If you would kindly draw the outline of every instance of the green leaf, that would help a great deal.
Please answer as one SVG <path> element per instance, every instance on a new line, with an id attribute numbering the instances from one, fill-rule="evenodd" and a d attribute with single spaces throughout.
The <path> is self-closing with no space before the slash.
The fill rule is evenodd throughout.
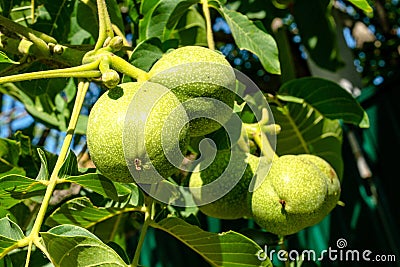
<path id="1" fill-rule="evenodd" d="M 0 255 L 7 249 L 11 247 L 16 245 L 17 242 L 25 237 L 21 228 L 7 217 L 5 217 L 0 219 Z"/>
<path id="2" fill-rule="evenodd" d="M 256 254 L 263 250 L 252 240 L 238 233 L 231 231 L 218 234 L 204 231 L 198 227 L 187 223 L 180 219 L 171 217 L 161 220 L 160 222 L 151 224 L 153 227 L 166 232 L 178 239 L 200 255 L 212 265 L 215 266 L 258 266 L 272 266 L 272 264 L 268 258 L 264 261 L 260 261 Z"/>
<path id="3" fill-rule="evenodd" d="M 17 131 L 14 135 L 14 137 L 16 141 L 20 148 L 20 155 L 23 156 L 31 156 L 33 152 L 32 150 L 31 139 L 29 136 L 24 135 L 21 131 Z"/>
<path id="4" fill-rule="evenodd" d="M 367 13 L 373 12 L 373 10 L 371 6 L 369 4 L 367 0 L 347 0 L 362 10 Z"/>
<path id="5" fill-rule="evenodd" d="M 20 63 L 18 62 L 14 61 L 9 58 L 4 52 L 0 51 L 0 63 L 18 64 Z"/>
<path id="6" fill-rule="evenodd" d="M 118 195 L 118 202 L 112 201 L 105 206 L 110 207 L 135 207 L 143 205 L 144 197 L 142 192 L 138 187 L 136 184 L 132 183 L 127 184 L 123 183 L 119 183 L 115 182 L 114 184 L 116 188 Z"/>
<path id="7" fill-rule="evenodd" d="M 84 32 L 80 32 L 75 29 L 75 34 L 77 33 L 86 37 L 86 33 L 90 33 L 94 40 L 98 38 L 99 31 L 99 27 L 98 14 L 96 0 L 90 0 L 86 1 L 78 1 L 76 9 L 74 13 L 74 17 L 79 26 Z M 120 9 L 116 0 L 105 0 L 106 4 L 108 13 L 110 17 L 111 22 L 119 28 L 124 33 L 124 25 Z"/>
<path id="8" fill-rule="evenodd" d="M 20 148 L 17 142 L 16 141 L 2 138 L 0 138 L 0 177 L 4 175 L 1 174 L 11 171 L 16 172 L 19 170 L 23 172 L 24 171 L 20 169 L 18 165 L 19 156 L 20 152 Z"/>
<path id="9" fill-rule="evenodd" d="M 0 219 L 0 236 L 6 237 L 13 240 L 19 240 L 24 238 L 25 237 L 23 232 L 19 226 L 14 222 L 9 219 L 8 217 L 5 217 Z"/>
<path id="10" fill-rule="evenodd" d="M 13 175 L 15 174 L 6 176 L 0 178 L 0 207 L 7 209 L 20 202 L 26 199 L 36 196 L 43 196 L 47 187 L 40 182 L 20 175 Z"/>
<path id="11" fill-rule="evenodd" d="M 35 23 L 33 26 L 35 29 L 48 34 L 55 38 L 58 42 L 63 43 L 67 41 L 68 34 L 70 31 L 70 18 L 74 8 L 75 1 L 69 0 L 65 0 L 63 1 L 44 1 L 43 5 L 39 6 L 37 9 L 39 16 L 37 16 Z"/>
<path id="12" fill-rule="evenodd" d="M 325 119 L 322 114 L 306 103 L 287 102 L 286 105 L 275 106 L 271 104 L 271 109 L 274 116 L 275 122 L 281 126 L 281 131 L 277 136 L 277 145 L 276 150 L 278 155 L 293 154 L 312 154 L 320 156 L 329 162 L 336 171 L 339 177 L 342 177 L 343 169 L 343 163 L 341 154 L 342 134 L 341 126 L 338 120 Z"/>
<path id="13" fill-rule="evenodd" d="M 63 163 L 63 164 L 58 173 L 58 177 L 61 178 L 67 178 L 70 176 L 76 176 L 78 173 L 78 164 L 76 156 L 72 150 L 69 150 L 69 151 L 66 158 Z"/>
<path id="14" fill-rule="evenodd" d="M 331 119 L 341 119 L 346 123 L 351 123 L 363 128 L 369 127 L 368 115 L 353 96 L 337 84 L 331 81 L 323 79 L 311 77 L 305 77 L 307 78 L 296 79 L 286 83 L 278 90 L 278 98 L 282 100 L 300 103 L 305 102 L 317 110 L 324 116 Z"/>
<path id="15" fill-rule="evenodd" d="M 96 173 L 88 173 L 82 175 L 65 177 L 66 180 L 73 182 L 93 191 L 107 198 L 109 198 L 115 201 L 119 200 L 116 188 L 113 182 L 101 175 Z"/>
<path id="16" fill-rule="evenodd" d="M 162 0 L 158 1 L 143 1 L 149 3 L 144 3 L 142 6 L 142 13 L 144 16 L 139 23 L 139 28 L 140 36 L 139 41 L 142 41 L 152 37 L 157 37 L 164 41 L 171 38 L 170 36 L 175 27 L 182 16 L 191 6 L 199 2 L 199 0 Z"/>
<path id="17" fill-rule="evenodd" d="M 258 28 L 257 26 L 244 15 L 238 12 L 222 7 L 221 11 L 231 30 L 234 39 L 238 47 L 249 51 L 256 55 L 260 60 L 261 63 L 265 70 L 273 74 L 280 74 L 280 65 L 278 55 L 278 49 L 275 41 L 272 36 Z"/>
<path id="18" fill-rule="evenodd" d="M 42 181 L 49 180 L 49 174 L 47 161 L 45 152 L 42 149 L 38 148 L 37 147 L 37 151 L 41 162 L 41 166 L 38 174 L 36 178 L 37 181 Z"/>
<path id="19" fill-rule="evenodd" d="M 81 227 L 88 228 L 113 217 L 121 214 L 127 212 L 138 210 L 134 208 L 128 208 L 124 209 L 118 208 L 111 208 L 97 207 L 93 205 L 87 197 L 79 197 L 66 202 L 62 206 L 58 208 L 48 217 L 46 221 L 46 225 L 55 226 L 61 224 L 73 224 Z"/>
<path id="20" fill-rule="evenodd" d="M 320 67 L 331 71 L 335 71 L 343 65 L 340 58 L 338 44 L 337 46 L 336 31 L 336 27 L 331 12 L 331 0 L 295 0 L 293 6 L 293 15 L 297 25 L 302 42 L 306 48 L 308 53 L 313 61 Z"/>
<path id="21" fill-rule="evenodd" d="M 80 114 L 78 118 L 77 124 L 75 130 L 75 134 L 79 134 L 82 135 L 86 134 L 87 125 L 88 121 L 88 116 L 86 115 Z"/>
<path id="22" fill-rule="evenodd" d="M 0 267 L 12 267 L 14 266 L 11 258 L 9 255 L 6 255 L 4 258 L 0 259 Z"/>
<path id="23" fill-rule="evenodd" d="M 173 48 L 177 48 L 178 44 L 177 40 L 169 40 L 163 43 L 156 37 L 152 37 L 138 44 L 134 50 L 130 59 L 130 63 L 139 68 L 146 71 L 149 71 L 153 64 L 159 59 L 160 59 L 167 49 Z"/>
<path id="24" fill-rule="evenodd" d="M 43 97 L 38 96 L 32 98 L 22 90 L 15 85 L 16 84 L 5 84 L 0 87 L 0 92 L 7 94 L 13 97 L 24 104 L 25 109 L 34 117 L 39 121 L 51 126 L 55 126 L 59 128 L 65 128 L 66 123 L 65 122 L 65 118 L 59 118 L 55 112 L 51 109 L 47 110 L 50 112 L 43 111 L 51 105 L 48 98 L 46 99 L 42 96 Z M 36 99 L 36 101 L 33 100 Z"/>
<path id="25" fill-rule="evenodd" d="M 207 42 L 205 21 L 202 15 L 198 12 L 196 8 L 192 7 L 187 10 L 187 11 L 181 18 L 171 36 L 171 37 L 179 40 L 180 45 L 185 46 L 193 45 L 198 46 L 207 46 Z"/>
<path id="26" fill-rule="evenodd" d="M 84 27 L 89 25 L 87 25 L 83 24 L 81 28 L 80 24 L 77 22 L 79 21 L 78 12 L 79 9 L 82 9 L 82 5 L 86 5 L 81 1 L 77 1 L 75 5 L 74 11 L 72 12 L 70 20 L 71 22 L 71 28 L 68 36 L 68 40 L 71 45 L 80 45 L 84 43 L 88 43 L 88 40 L 90 40 L 92 36 L 87 30 L 83 28 Z M 90 26 L 93 26 L 93 24 L 96 26 L 98 25 L 97 23 L 92 23 L 91 22 Z M 82 11 L 79 12 L 81 12 L 80 16 L 82 16 Z M 93 42 L 94 44 L 94 40 L 93 38 Z"/>
<path id="27" fill-rule="evenodd" d="M 41 233 L 44 242 L 52 261 L 56 266 L 65 267 L 75 266 L 79 267 L 92 266 L 120 266 L 129 267 L 115 251 L 101 241 L 94 235 L 85 229 L 77 226 L 69 225 L 62 225 L 52 228 L 47 232 Z"/>

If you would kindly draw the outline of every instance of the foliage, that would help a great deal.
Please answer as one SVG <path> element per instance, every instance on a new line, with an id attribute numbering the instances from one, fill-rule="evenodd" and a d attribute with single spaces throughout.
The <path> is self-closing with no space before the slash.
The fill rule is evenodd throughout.
<path id="1" fill-rule="evenodd" d="M 234 231 L 213 234 L 198 220 L 202 216 L 195 207 L 176 207 L 153 201 L 136 183 L 124 184 L 112 181 L 102 175 L 84 159 L 89 156 L 84 145 L 82 151 L 71 150 L 84 140 L 89 111 L 91 106 L 89 82 L 102 88 L 113 87 L 120 82 L 145 80 L 150 67 L 169 50 L 181 46 L 195 45 L 222 48 L 216 31 L 214 42 L 210 19 L 217 17 L 226 21 L 231 42 L 241 51 L 252 55 L 252 62 L 264 73 L 278 77 L 288 64 L 278 52 L 283 49 L 269 25 L 265 27 L 268 16 L 256 21 L 251 14 L 252 4 L 244 5 L 246 1 L 184 0 L 116 0 L 16 1 L 0 0 L 0 93 L 20 101 L 35 121 L 50 130 L 65 132 L 63 143 L 57 155 L 46 150 L 42 141 L 34 141 L 37 133 L 28 129 L 21 129 L 7 138 L 0 138 L 0 266 L 20 266 L 22 254 L 30 266 L 45 266 L 50 262 L 55 266 L 138 266 L 145 235 L 149 227 L 161 231 L 178 240 L 203 258 L 202 263 L 214 266 L 272 266 L 270 259 L 260 262 L 256 255 L 263 248 L 252 239 Z M 257 98 L 248 97 L 247 102 L 257 105 L 259 98 L 265 97 L 270 105 L 275 122 L 280 131 L 277 137 L 277 154 L 315 154 L 327 160 L 341 177 L 343 170 L 343 163 L 341 155 L 342 133 L 341 124 L 346 123 L 368 128 L 368 119 L 364 111 L 352 96 L 337 84 L 324 79 L 309 77 L 279 82 L 279 91 L 263 90 L 264 95 Z M 309 53 L 319 66 L 329 70 L 340 68 L 341 62 L 334 44 L 335 37 L 329 14 L 330 1 L 321 1 L 317 11 L 318 15 L 311 20 L 308 1 L 296 0 L 293 7 L 295 17 Z M 244 122 L 255 123 L 256 117 L 238 100 L 234 110 Z M 125 237 L 140 231 L 134 255 Z M 226 143 L 227 136 L 219 131 L 209 135 L 218 145 Z M 187 173 L 179 172 L 170 177 L 169 182 L 184 184 Z M 367 1 L 353 0 L 353 4 L 366 12 L 372 12 Z M 189 156 L 198 157 L 197 145 L 200 141 L 193 138 Z M 259 156 L 264 147 L 254 139 L 256 145 L 250 151 Z M 277 14 L 283 11 L 268 1 L 267 6 Z M 318 24 L 319 28 L 315 31 L 309 27 Z M 321 41 L 313 43 L 316 34 Z"/>

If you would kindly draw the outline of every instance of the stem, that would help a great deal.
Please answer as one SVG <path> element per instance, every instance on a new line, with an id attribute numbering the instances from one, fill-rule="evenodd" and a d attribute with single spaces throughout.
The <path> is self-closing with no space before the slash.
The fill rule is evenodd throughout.
<path id="1" fill-rule="evenodd" d="M 32 248 L 33 243 L 32 240 L 29 242 L 27 254 L 26 258 L 25 267 L 29 267 L 30 258 L 31 254 Z"/>
<path id="2" fill-rule="evenodd" d="M 262 154 L 262 155 L 273 159 L 271 160 L 276 160 L 278 157 L 273 148 L 272 148 L 268 139 L 264 132 L 260 131 L 257 132 L 253 134 L 253 139 L 257 146 L 259 147 Z"/>
<path id="3" fill-rule="evenodd" d="M 111 62 L 110 66 L 115 70 L 131 77 L 136 79 L 136 80 L 140 82 L 145 81 L 149 79 L 149 77 L 148 73 L 132 65 L 128 62 L 121 58 L 115 55 L 111 55 L 110 58 Z"/>
<path id="4" fill-rule="evenodd" d="M 7 52 L 11 53 L 15 55 L 29 56 L 33 56 L 37 60 L 46 60 L 47 65 L 49 60 L 53 60 L 59 62 L 65 65 L 74 66 L 81 65 L 83 56 L 88 51 L 73 48 L 62 45 L 58 45 L 63 51 L 61 55 L 55 54 L 45 57 L 41 56 L 41 50 L 33 43 L 25 38 L 19 39 L 4 35 L 3 33 L 0 33 L 0 49 Z M 10 67 L 16 69 L 15 65 Z M 4 70 L 1 71 L 4 73 Z"/>
<path id="5" fill-rule="evenodd" d="M 38 38 L 43 42 L 40 43 L 57 43 L 57 40 L 50 36 L 44 33 L 25 27 L 5 17 L 0 15 L 0 25 L 4 26 L 4 27 L 13 32 L 21 35 L 28 39 L 34 43 L 36 43 L 34 41 L 30 39 L 30 37 L 29 33 L 33 34 L 34 36 Z M 46 46 L 46 50 L 48 50 L 47 45 Z"/>
<path id="6" fill-rule="evenodd" d="M 0 24 L 6 26 L 6 28 L 12 31 L 20 34 L 35 44 L 40 51 L 43 56 L 49 56 L 50 52 L 46 42 L 38 36 L 38 32 L 34 31 L 10 20 L 9 20 L 2 16 L 0 16 Z"/>
<path id="7" fill-rule="evenodd" d="M 100 61 L 96 61 L 91 63 L 75 67 L 60 69 L 42 71 L 12 75 L 4 77 L 0 77 L 0 84 L 11 82 L 16 82 L 20 81 L 37 79 L 50 78 L 74 77 L 77 78 L 93 78 L 100 77 L 101 75 L 100 71 L 97 70 Z"/>
<path id="8" fill-rule="evenodd" d="M 134 258 L 132 262 L 131 266 L 136 267 L 138 266 L 142 247 L 144 242 L 147 230 L 152 220 L 153 214 L 153 208 L 154 202 L 149 196 L 148 200 L 149 200 L 145 214 L 145 218 L 141 231 L 139 238 L 138 244 L 135 253 Z"/>
<path id="9" fill-rule="evenodd" d="M 33 0 L 31 0 L 31 23 L 34 24 L 35 20 L 35 1 Z"/>
<path id="10" fill-rule="evenodd" d="M 38 239 L 34 241 L 34 243 L 36 246 L 38 248 L 44 253 L 49 260 L 51 259 L 50 255 L 47 250 L 44 246 L 40 241 L 39 239 Z"/>
<path id="11" fill-rule="evenodd" d="M 106 5 L 105 0 L 97 0 L 97 5 L 99 21 L 99 36 L 96 43 L 94 50 L 97 50 L 101 48 L 108 37 L 112 38 L 114 36 L 113 32 L 112 25 L 107 9 Z"/>
<path id="12" fill-rule="evenodd" d="M 208 0 L 201 0 L 202 7 L 206 22 L 206 27 L 207 37 L 208 47 L 213 50 L 215 50 L 215 45 L 213 37 L 212 26 L 210 13 L 208 4 Z"/>
<path id="13" fill-rule="evenodd" d="M 78 89 L 71 117 L 67 131 L 61 150 L 50 178 L 48 186 L 47 186 L 45 195 L 30 234 L 27 238 L 29 238 L 32 240 L 37 240 L 39 239 L 38 235 L 46 213 L 49 203 L 51 197 L 57 183 L 58 177 L 58 173 L 62 166 L 67 155 L 78 119 L 85 97 L 87 91 L 89 87 L 89 82 L 80 81 L 78 85 Z"/>

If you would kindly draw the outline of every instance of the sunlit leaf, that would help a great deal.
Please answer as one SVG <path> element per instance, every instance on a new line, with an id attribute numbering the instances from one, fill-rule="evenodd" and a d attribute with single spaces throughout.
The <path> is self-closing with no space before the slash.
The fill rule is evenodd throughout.
<path id="1" fill-rule="evenodd" d="M 346 91 L 336 83 L 323 79 L 311 77 L 306 77 L 308 78 L 296 79 L 284 84 L 278 91 L 278 98 L 282 100 L 286 100 L 299 103 L 307 103 L 318 111 L 327 118 L 334 119 L 340 119 L 347 123 L 355 124 L 361 127 L 368 127 L 369 125 L 368 117 L 366 113 L 360 105 L 353 97 L 353 96 Z"/>
<path id="2" fill-rule="evenodd" d="M 199 0 L 163 0 L 157 1 L 143 1 L 148 2 L 142 5 L 142 11 L 144 15 L 143 19 L 141 19 L 139 24 L 140 36 L 139 40 L 142 41 L 147 39 L 151 37 L 157 37 L 164 41 L 170 38 L 170 36 L 175 27 L 182 16 L 186 12 L 188 8 L 197 3 L 199 3 Z"/>
<path id="3" fill-rule="evenodd" d="M 244 15 L 238 12 L 223 7 L 221 10 L 224 17 L 229 26 L 238 48 L 247 50 L 253 53 L 260 59 L 261 63 L 265 70 L 273 74 L 280 74 L 280 65 L 278 55 L 278 49 L 275 41 L 273 37 L 260 29 Z"/>
<path id="4" fill-rule="evenodd" d="M 77 159 L 75 153 L 71 150 L 69 150 L 69 151 L 66 158 L 63 163 L 63 164 L 58 173 L 58 177 L 61 178 L 66 178 L 70 176 L 73 176 L 78 174 L 78 164 Z"/>
<path id="5" fill-rule="evenodd" d="M 0 63 L 18 64 L 20 63 L 18 62 L 16 62 L 10 59 L 4 52 L 0 51 Z"/>
<path id="6" fill-rule="evenodd" d="M 111 208 L 97 207 L 92 204 L 88 198 L 84 197 L 81 197 L 70 200 L 65 203 L 51 214 L 46 221 L 46 225 L 55 226 L 61 224 L 73 224 L 81 227 L 88 228 L 113 217 L 128 212 L 138 210 L 134 208 L 128 208 L 124 209 L 118 208 Z"/>
<path id="7" fill-rule="evenodd" d="M 22 230 L 21 229 L 15 222 L 11 221 L 8 217 L 5 217 L 0 219 L 0 236 L 6 237 L 15 240 L 19 240 L 24 238 L 25 237 Z"/>
<path id="8" fill-rule="evenodd" d="M 75 266 L 79 267 L 94 266 L 120 266 L 129 267 L 115 251 L 101 241 L 94 235 L 85 229 L 74 225 L 61 225 L 51 229 L 47 232 L 40 233 L 44 242 L 52 261 L 56 266 L 65 267 Z"/>
<path id="9" fill-rule="evenodd" d="M 25 237 L 21 229 L 17 224 L 12 221 L 7 217 L 5 217 L 0 219 L 0 254 L 10 247 L 15 246 L 17 242 Z"/>
<path id="10" fill-rule="evenodd" d="M 36 178 L 36 180 L 40 181 L 43 180 L 49 180 L 49 174 L 47 161 L 45 152 L 42 149 L 38 148 L 37 151 L 41 162 L 41 166 L 38 174 Z"/>
<path id="11" fill-rule="evenodd" d="M 347 0 L 362 10 L 367 13 L 373 12 L 373 10 L 371 6 L 369 4 L 367 0 Z"/>
<path id="12" fill-rule="evenodd" d="M 158 223 L 151 224 L 153 227 L 166 232 L 175 237 L 200 255 L 213 266 L 258 266 L 272 266 L 272 264 L 268 258 L 264 261 L 258 259 L 257 254 L 260 255 L 261 248 L 254 242 L 250 239 L 238 233 L 231 231 L 219 234 L 207 232 L 178 218 L 171 217 L 162 220 Z"/>
<path id="13" fill-rule="evenodd" d="M 15 174 L 6 176 L 0 178 L 0 207 L 5 208 L 9 208 L 18 203 L 26 199 L 36 196 L 43 196 L 45 191 L 47 187 L 40 182 L 20 175 L 13 175 Z"/>
<path id="14" fill-rule="evenodd" d="M 129 61 L 135 66 L 145 71 L 149 71 L 152 66 L 157 60 L 161 58 L 166 51 L 166 49 L 173 48 L 177 48 L 178 44 L 177 40 L 170 40 L 163 43 L 156 37 L 152 37 L 138 44 L 134 50 L 131 57 Z"/>
<path id="15" fill-rule="evenodd" d="M 202 15 L 192 6 L 181 18 L 171 36 L 171 37 L 179 40 L 180 45 L 185 46 L 191 45 L 202 46 L 207 46 L 207 42 L 205 21 Z"/>
<path id="16" fill-rule="evenodd" d="M 287 102 L 287 104 L 280 106 L 271 105 L 271 109 L 273 113 L 275 121 L 281 126 L 281 131 L 277 136 L 277 155 L 294 154 L 315 154 L 327 160 L 333 167 L 341 178 L 343 171 L 343 163 L 341 154 L 342 134 L 341 126 L 338 120 L 333 120 L 322 117 L 323 115 L 306 103 Z"/>
<path id="17" fill-rule="evenodd" d="M 23 171 L 18 165 L 19 156 L 20 152 L 20 148 L 17 142 L 16 141 L 2 138 L 0 138 L 0 177 L 11 171 L 15 173 L 16 172 L 23 172 Z"/>
<path id="18" fill-rule="evenodd" d="M 70 181 L 80 185 L 97 193 L 113 200 L 118 201 L 118 195 L 114 184 L 110 180 L 103 176 L 99 174 L 95 173 L 89 173 L 85 174 L 76 176 L 69 176 L 65 178 Z"/>

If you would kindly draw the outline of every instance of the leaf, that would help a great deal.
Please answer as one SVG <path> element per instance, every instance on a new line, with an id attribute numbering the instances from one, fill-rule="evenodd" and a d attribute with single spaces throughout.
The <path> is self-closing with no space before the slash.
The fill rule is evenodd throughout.
<path id="1" fill-rule="evenodd" d="M 21 63 L 11 60 L 4 52 L 0 51 L 0 63 L 16 64 L 20 64 Z"/>
<path id="2" fill-rule="evenodd" d="M 69 176 L 73 176 L 78 174 L 78 164 L 76 156 L 72 150 L 70 149 L 65 160 L 64 160 L 63 164 L 60 169 L 58 173 L 58 177 L 61 178 L 68 178 Z"/>
<path id="3" fill-rule="evenodd" d="M 79 134 L 82 135 L 86 134 L 87 125 L 88 121 L 88 116 L 86 115 L 80 114 L 78 118 L 77 124 L 75 130 L 75 134 Z"/>
<path id="4" fill-rule="evenodd" d="M 277 136 L 277 145 L 276 150 L 278 155 L 293 154 L 304 154 L 304 153 L 317 155 L 328 161 L 336 171 L 339 177 L 342 177 L 343 169 L 343 165 L 341 153 L 342 133 L 341 125 L 338 120 L 331 120 L 323 117 L 322 114 L 306 103 L 287 102 L 286 105 L 275 106 L 271 104 L 271 109 L 273 113 L 275 122 L 281 126 L 281 131 Z"/>
<path id="5" fill-rule="evenodd" d="M 14 266 L 11 258 L 9 255 L 6 255 L 4 258 L 0 259 L 0 267 L 12 267 Z"/>
<path id="6" fill-rule="evenodd" d="M 297 79 L 287 82 L 278 90 L 278 98 L 282 100 L 288 100 L 294 102 L 301 103 L 305 102 L 320 112 L 324 116 L 331 119 L 341 119 L 346 123 L 351 123 L 363 128 L 369 127 L 368 115 L 353 96 L 337 84 L 333 82 L 323 79 L 311 77 L 307 77 L 305 78 Z"/>
<path id="7" fill-rule="evenodd" d="M 99 174 L 95 173 L 89 173 L 85 174 L 76 176 L 71 176 L 64 178 L 69 181 L 73 182 L 93 191 L 103 196 L 111 199 L 115 201 L 118 201 L 118 196 L 117 191 L 114 184 L 110 180 L 103 176 Z"/>
<path id="8" fill-rule="evenodd" d="M 5 173 L 10 171 L 13 170 L 13 172 L 20 171 L 24 172 L 23 171 L 18 165 L 19 156 L 20 152 L 20 148 L 17 142 L 16 141 L 2 138 L 0 138 L 0 176 L 2 176 L 2 173 Z"/>
<path id="9" fill-rule="evenodd" d="M 82 15 L 82 11 L 80 11 L 81 13 L 79 14 L 79 9 L 82 9 L 82 5 L 86 5 L 81 1 L 77 1 L 75 5 L 74 11 L 72 12 L 71 17 L 71 28 L 68 36 L 68 40 L 71 45 L 80 45 L 84 43 L 89 43 L 92 36 L 87 30 L 82 27 L 88 26 L 99 25 L 96 23 L 92 23 L 89 25 L 81 24 L 80 26 L 79 19 L 79 15 Z M 93 41 L 94 43 L 94 39 L 92 39 Z"/>
<path id="10" fill-rule="evenodd" d="M 166 50 L 164 49 L 174 48 L 178 48 L 178 42 L 174 40 L 169 40 L 163 43 L 156 37 L 152 37 L 138 44 L 134 50 L 130 59 L 130 63 L 139 68 L 146 71 L 149 71 L 153 64 L 159 59 L 160 59 Z"/>
<path id="11" fill-rule="evenodd" d="M 25 237 L 21 229 L 17 224 L 12 221 L 7 217 L 5 217 L 0 219 L 0 254 L 10 247 L 15 246 L 17 242 Z"/>
<path id="12" fill-rule="evenodd" d="M 244 15 L 238 12 L 222 7 L 220 10 L 229 26 L 237 46 L 241 49 L 248 50 L 257 56 L 265 70 L 273 74 L 280 74 L 280 65 L 278 55 L 278 49 L 275 41 L 272 36 L 258 28 L 257 26 Z"/>
<path id="13" fill-rule="evenodd" d="M 9 83 L 4 85 L 0 86 L 0 92 L 7 94 L 13 97 L 24 104 L 25 109 L 34 117 L 39 121 L 51 126 L 55 126 L 59 128 L 65 128 L 65 118 L 59 118 L 56 113 L 52 109 L 48 109 L 51 104 L 49 104 L 49 99 L 44 99 L 44 97 L 34 97 L 32 98 L 22 90 L 14 84 Z M 44 111 L 46 110 L 46 106 L 48 110 L 48 112 Z M 32 84 L 29 86 L 33 86 Z M 36 99 L 36 101 L 33 100 Z"/>
<path id="14" fill-rule="evenodd" d="M 12 174 L 12 175 L 5 176 L 0 178 L 0 207 L 7 209 L 20 202 L 26 199 L 36 196 L 43 196 L 47 187 L 40 182 L 20 175 L 16 175 Z"/>
<path id="15" fill-rule="evenodd" d="M 49 180 L 49 174 L 47 161 L 45 153 L 42 149 L 38 148 L 37 147 L 37 151 L 41 162 L 41 166 L 38 174 L 36 178 L 37 181 L 44 181 Z"/>
<path id="16" fill-rule="evenodd" d="M 178 39 L 181 46 L 187 46 L 191 45 L 200 46 L 207 46 L 207 42 L 205 21 L 202 15 L 192 6 L 181 18 L 171 36 L 173 38 Z"/>
<path id="17" fill-rule="evenodd" d="M 331 14 L 331 0 L 296 0 L 293 5 L 293 15 L 297 25 L 302 42 L 306 48 L 312 60 L 320 67 L 331 71 L 335 71 L 343 65 L 340 58 L 338 44 L 337 46 L 336 31 L 336 26 L 333 18 Z"/>
<path id="18" fill-rule="evenodd" d="M 80 27 L 85 31 L 90 33 L 94 40 L 98 38 L 99 30 L 99 21 L 96 0 L 90 0 L 86 1 L 78 1 L 77 9 L 75 13 L 76 15 L 76 19 Z M 120 29 L 121 32 L 124 32 L 124 26 L 123 19 L 121 13 L 120 8 L 116 0 L 105 0 L 107 9 L 111 22 Z"/>
<path id="19" fill-rule="evenodd" d="M 133 211 L 138 209 L 132 208 L 128 208 L 124 209 L 118 208 L 111 208 L 97 207 L 93 205 L 87 197 L 80 197 L 68 201 L 58 208 L 48 217 L 46 221 L 46 225 L 55 226 L 61 224 L 73 224 L 81 227 L 88 228 L 113 217 L 123 213 Z"/>
<path id="20" fill-rule="evenodd" d="M 142 13 L 144 16 L 139 23 L 139 28 L 140 36 L 139 41 L 142 41 L 152 37 L 158 37 L 162 41 L 169 39 L 172 32 L 177 24 L 179 20 L 186 11 L 193 5 L 200 2 L 197 0 L 161 0 L 159 1 L 152 1 L 152 3 L 146 3 L 142 5 Z M 146 2 L 151 2 L 149 1 L 143 1 Z"/>
<path id="21" fill-rule="evenodd" d="M 0 236 L 6 237 L 13 240 L 19 240 L 24 238 L 25 237 L 23 232 L 19 226 L 14 222 L 9 219 L 8 217 L 5 217 L 0 219 Z"/>
<path id="22" fill-rule="evenodd" d="M 31 139 L 29 136 L 25 135 L 20 131 L 17 131 L 14 135 L 16 142 L 19 145 L 20 149 L 20 156 L 31 156 L 33 152 L 32 150 Z"/>
<path id="23" fill-rule="evenodd" d="M 56 266 L 65 267 L 75 266 L 79 267 L 94 266 L 122 266 L 129 267 L 115 251 L 101 241 L 94 235 L 85 229 L 77 226 L 69 225 L 61 225 L 51 229 L 47 232 L 40 233 L 44 242 L 52 261 Z"/>
<path id="24" fill-rule="evenodd" d="M 161 220 L 161 222 L 150 224 L 155 228 L 159 229 L 168 233 L 178 239 L 200 255 L 212 265 L 215 266 L 264 266 L 272 266 L 272 264 L 268 258 L 264 261 L 260 261 L 256 255 L 262 250 L 257 244 L 250 239 L 238 233 L 231 231 L 223 233 L 217 234 L 204 231 L 198 227 L 187 223 L 180 219 L 172 217 Z"/>
<path id="25" fill-rule="evenodd" d="M 71 0 L 55 1 L 50 1 L 42 1 L 40 5 L 36 5 L 35 16 L 35 23 L 32 25 L 26 25 L 31 22 L 30 15 L 30 1 L 22 1 L 21 8 L 14 8 L 11 12 L 11 16 L 13 20 L 19 20 L 26 23 L 24 26 L 28 26 L 33 28 L 41 32 L 46 33 L 56 39 L 61 43 L 65 42 L 69 32 L 70 28 L 70 21 L 69 19 L 74 7 L 75 1 Z"/>
<path id="26" fill-rule="evenodd" d="M 371 6 L 369 4 L 367 0 L 347 0 L 362 10 L 367 13 L 373 12 L 373 10 Z"/>

